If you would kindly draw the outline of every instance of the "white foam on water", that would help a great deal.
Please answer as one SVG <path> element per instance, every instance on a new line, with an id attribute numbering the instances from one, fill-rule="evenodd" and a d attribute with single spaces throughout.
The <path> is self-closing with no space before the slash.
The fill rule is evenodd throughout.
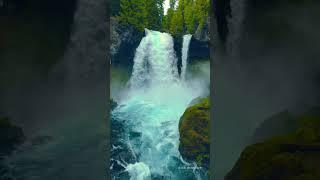
<path id="1" fill-rule="evenodd" d="M 178 165 L 183 165 L 179 151 L 179 120 L 190 102 L 195 98 L 203 94 L 205 87 L 200 86 L 199 84 L 189 83 L 179 78 L 177 66 L 177 60 L 173 46 L 173 39 L 170 34 L 153 31 L 146 29 L 146 35 L 141 41 L 136 51 L 132 75 L 129 81 L 129 87 L 126 96 L 119 102 L 120 106 L 114 110 L 114 114 L 125 123 L 125 127 L 127 131 L 127 137 L 124 137 L 136 162 L 127 165 L 126 170 L 129 174 L 132 180 L 142 180 L 147 179 L 153 175 L 155 176 L 168 177 L 167 179 L 181 179 L 178 169 Z M 129 134 L 133 132 L 139 135 L 133 136 Z"/>
<path id="2" fill-rule="evenodd" d="M 150 170 L 149 170 L 148 166 L 141 162 L 133 164 L 129 164 L 126 168 L 126 171 L 128 171 L 131 177 L 130 180 L 146 180 L 151 178 Z"/>

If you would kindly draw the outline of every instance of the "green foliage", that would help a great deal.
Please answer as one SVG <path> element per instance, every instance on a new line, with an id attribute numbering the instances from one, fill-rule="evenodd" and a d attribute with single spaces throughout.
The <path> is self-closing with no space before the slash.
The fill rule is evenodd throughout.
<path id="1" fill-rule="evenodd" d="M 184 24 L 183 19 L 183 14 L 182 9 L 175 10 L 173 14 L 170 22 L 168 22 L 169 26 L 168 30 L 171 34 L 176 35 L 178 35 L 183 34 L 184 28 L 183 29 Z"/>
<path id="2" fill-rule="evenodd" d="M 170 1 L 170 8 L 167 13 L 165 17 L 165 21 L 163 28 L 170 33 L 174 35 L 181 35 L 185 33 L 187 33 L 194 34 L 197 29 L 200 30 L 203 28 L 208 18 L 210 5 L 210 1 L 208 0 L 180 0 L 176 9 L 174 10 L 173 11 L 173 6 L 175 2 L 176 1 Z"/>
<path id="3" fill-rule="evenodd" d="M 194 7 L 191 1 L 185 8 L 184 11 L 185 26 L 186 26 L 187 33 L 194 33 L 197 25 L 196 22 L 196 18 L 194 12 Z"/>
<path id="4" fill-rule="evenodd" d="M 163 8 L 163 4 L 164 0 L 120 0 L 120 7 L 119 20 L 124 24 L 128 25 L 128 24 L 132 25 L 138 29 L 142 31 L 146 28 L 155 30 L 166 31 L 174 35 L 181 35 L 187 33 L 193 34 L 198 30 L 202 29 L 207 21 L 208 16 L 209 12 L 210 0 L 179 0 L 176 9 L 175 6 L 177 0 L 170 0 L 170 7 L 168 10 L 166 15 L 164 16 Z"/>
<path id="5" fill-rule="evenodd" d="M 121 0 L 120 3 L 120 13 L 119 18 L 120 22 L 124 24 L 128 24 L 132 25 L 143 32 L 144 28 L 157 29 L 161 28 L 161 24 L 163 15 L 163 10 L 162 3 L 163 5 L 163 0 Z"/>
<path id="6" fill-rule="evenodd" d="M 170 6 L 170 8 L 172 8 L 173 9 L 177 1 L 178 0 L 170 0 L 170 4 L 169 2 Z"/>
<path id="7" fill-rule="evenodd" d="M 167 15 L 163 17 L 163 21 L 162 24 L 163 29 L 168 30 L 170 29 L 172 20 L 174 14 L 174 10 L 173 8 L 169 8 L 167 11 Z"/>
<path id="8" fill-rule="evenodd" d="M 195 6 L 194 12 L 195 18 L 198 23 L 200 29 L 202 29 L 206 22 L 209 15 L 210 4 L 210 0 L 196 0 L 194 4 L 194 8 Z"/>

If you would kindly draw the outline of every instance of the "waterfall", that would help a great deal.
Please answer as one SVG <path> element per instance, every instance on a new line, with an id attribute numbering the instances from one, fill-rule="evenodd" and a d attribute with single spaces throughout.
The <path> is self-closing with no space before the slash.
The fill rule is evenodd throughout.
<path id="1" fill-rule="evenodd" d="M 202 94 L 205 88 L 198 84 L 197 85 L 189 84 L 179 78 L 177 64 L 172 35 L 146 29 L 145 36 L 141 41 L 136 50 L 132 74 L 128 84 L 128 88 L 122 97 L 119 101 L 119 106 L 112 111 L 111 116 L 112 130 L 112 146 L 118 148 L 113 148 L 111 152 L 111 173 L 113 179 L 126 179 L 137 180 L 160 179 L 198 179 L 201 170 L 193 170 L 194 164 L 189 164 L 182 160 L 179 150 L 179 122 L 180 118 L 191 101 Z M 187 165 L 190 169 L 184 169 Z"/>
<path id="2" fill-rule="evenodd" d="M 151 30 L 145 29 L 146 36 L 141 40 L 140 44 L 136 50 L 134 61 L 133 71 L 130 82 L 130 85 L 134 87 L 140 87 L 146 84 L 152 84 L 154 85 L 164 83 L 169 83 L 177 81 L 178 79 L 177 59 L 176 59 L 174 50 L 173 45 L 173 38 L 169 34 Z"/>
<path id="3" fill-rule="evenodd" d="M 188 56 L 189 46 L 192 36 L 193 35 L 188 34 L 186 35 L 184 35 L 183 38 L 182 55 L 182 62 L 181 73 L 181 77 L 184 81 L 186 72 L 187 66 L 187 62 Z"/>

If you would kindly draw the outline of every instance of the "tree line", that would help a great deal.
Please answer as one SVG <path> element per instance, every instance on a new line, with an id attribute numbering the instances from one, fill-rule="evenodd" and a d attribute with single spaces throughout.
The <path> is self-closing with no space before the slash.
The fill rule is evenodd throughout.
<path id="1" fill-rule="evenodd" d="M 167 11 L 166 15 L 164 15 L 163 4 L 165 0 L 120 0 L 120 3 L 118 7 L 120 13 L 116 13 L 119 20 L 122 24 L 128 25 L 132 25 L 142 32 L 145 28 L 162 31 L 168 32 L 174 35 L 179 35 L 187 33 L 193 34 L 197 29 L 200 30 L 204 27 L 207 22 L 208 16 L 209 14 L 210 0 L 170 0 L 170 7 Z"/>

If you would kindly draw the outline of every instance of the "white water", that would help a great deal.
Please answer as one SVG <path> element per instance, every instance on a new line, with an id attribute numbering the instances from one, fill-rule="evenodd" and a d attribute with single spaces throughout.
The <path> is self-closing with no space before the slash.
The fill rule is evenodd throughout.
<path id="1" fill-rule="evenodd" d="M 181 73 L 181 77 L 184 81 L 185 78 L 187 66 L 188 63 L 187 62 L 188 56 L 189 46 L 192 36 L 191 34 L 186 34 L 188 35 L 184 35 L 183 38 L 182 55 L 182 62 Z"/>
<path id="2" fill-rule="evenodd" d="M 134 61 L 133 72 L 130 81 L 130 85 L 134 88 L 144 87 L 146 83 L 152 87 L 162 83 L 175 82 L 178 80 L 177 60 L 176 60 L 174 51 L 173 46 L 173 40 L 171 36 L 166 33 L 161 33 L 156 31 L 152 31 L 145 29 L 146 35 L 141 41 L 140 44 L 136 50 Z"/>
<path id="3" fill-rule="evenodd" d="M 148 166 L 142 162 L 138 162 L 140 163 L 130 164 L 126 167 L 126 171 L 128 171 L 132 180 L 139 180 L 150 179 L 150 171 Z"/>
<path id="4" fill-rule="evenodd" d="M 173 40 L 170 34 L 154 31 L 146 30 L 146 35 L 141 41 L 136 51 L 132 75 L 129 81 L 130 86 L 125 97 L 120 101 L 120 105 L 112 112 L 116 120 L 124 124 L 126 132 L 122 139 L 126 143 L 126 147 L 130 150 L 133 163 L 123 162 L 126 166 L 125 171 L 129 173 L 131 180 L 141 180 L 150 179 L 153 177 L 165 177 L 165 179 L 178 179 L 195 178 L 200 175 L 195 171 L 183 169 L 187 165 L 182 161 L 178 150 L 179 144 L 179 133 L 178 128 L 179 120 L 189 103 L 195 98 L 203 94 L 205 88 L 199 85 L 194 86 L 187 82 L 180 79 L 178 74 L 177 65 L 177 59 L 173 47 Z M 131 136 L 134 132 L 135 136 Z"/>

